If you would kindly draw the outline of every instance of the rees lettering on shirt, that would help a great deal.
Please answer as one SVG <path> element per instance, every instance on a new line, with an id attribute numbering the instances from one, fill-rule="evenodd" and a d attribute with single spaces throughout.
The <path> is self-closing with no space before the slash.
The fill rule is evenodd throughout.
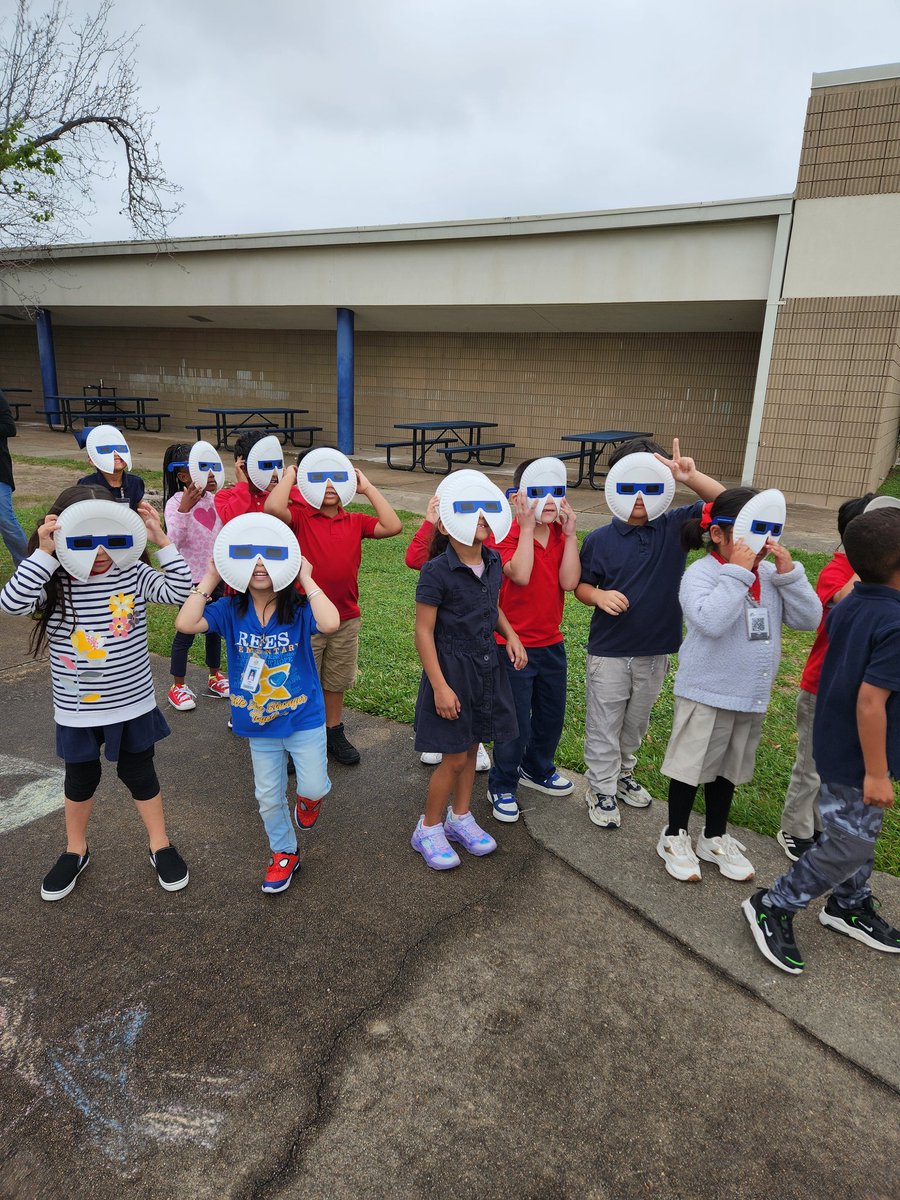
<path id="1" fill-rule="evenodd" d="M 237 640 L 237 645 L 242 648 L 257 650 L 261 649 L 265 651 L 284 650 L 291 651 L 295 649 L 290 640 L 290 632 L 282 631 L 276 634 L 261 636 L 244 631 L 240 631 Z"/>

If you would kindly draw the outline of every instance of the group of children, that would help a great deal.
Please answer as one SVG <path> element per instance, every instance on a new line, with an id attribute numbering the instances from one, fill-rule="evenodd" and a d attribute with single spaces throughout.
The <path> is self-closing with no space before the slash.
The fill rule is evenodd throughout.
<path id="1" fill-rule="evenodd" d="M 620 826 L 621 805 L 647 809 L 653 799 L 635 777 L 636 756 L 673 654 L 679 652 L 673 727 L 662 769 L 669 778 L 668 819 L 655 847 L 670 877 L 698 882 L 702 860 L 739 882 L 755 877 L 744 847 L 726 829 L 735 786 L 750 781 L 779 659 L 781 626 L 818 631 L 798 703 L 798 751 L 778 840 L 794 864 L 768 892 L 759 891 L 742 905 L 758 947 L 773 964 L 794 974 L 804 967 L 792 933 L 792 915 L 829 891 L 821 922 L 881 950 L 900 953 L 900 934 L 879 916 L 868 885 L 874 841 L 900 769 L 900 509 L 865 497 L 842 506 L 838 526 L 845 550 L 822 572 L 817 594 L 783 545 L 784 501 L 779 492 L 722 487 L 673 446 L 671 457 L 649 439 L 637 439 L 614 454 L 605 487 L 613 521 L 588 535 L 579 551 L 564 464 L 550 457 L 521 464 L 506 495 L 479 471 L 459 470 L 444 479 L 405 555 L 418 574 L 414 641 L 423 667 L 415 714 L 416 750 L 435 765 L 411 845 L 437 871 L 461 865 L 455 846 L 482 857 L 498 846 L 469 811 L 482 743 L 494 743 L 487 790 L 493 817 L 508 824 L 519 819 L 519 788 L 565 797 L 575 789 L 554 764 L 564 721 L 567 666 L 561 623 L 566 591 L 592 609 L 586 671 L 587 816 L 600 829 Z M 169 701 L 180 712 L 196 706 L 184 669 L 193 637 L 205 634 L 209 695 L 230 696 L 233 732 L 248 738 L 259 810 L 271 849 L 263 890 L 287 888 L 300 863 L 295 827 L 310 828 L 330 787 L 326 757 L 350 766 L 361 758 L 344 731 L 343 695 L 356 678 L 360 619 L 358 577 L 363 539 L 397 536 L 402 523 L 378 489 L 336 449 L 316 449 L 287 466 L 277 438 L 247 431 L 234 444 L 236 484 L 225 488 L 219 454 L 205 443 L 170 446 L 164 461 L 166 534 L 144 495 L 120 432 L 103 426 L 86 439 L 96 473 L 62 494 L 29 543 L 29 554 L 0 594 L 4 611 L 39 615 L 32 648 L 49 647 L 58 752 L 66 763 L 66 850 L 42 883 L 45 900 L 66 896 L 89 861 L 86 829 L 104 745 L 144 819 L 160 884 L 172 890 L 186 886 L 188 869 L 166 836 L 152 746 L 170 731 L 155 703 L 146 644 L 146 601 L 178 604 Z M 704 827 L 693 844 L 688 818 L 701 783 L 707 804 Z M 145 539 L 157 543 L 162 575 L 140 561 Z M 677 482 L 699 497 L 686 507 L 669 507 Z M 374 516 L 345 509 L 357 492 L 372 505 Z M 288 768 L 296 773 L 296 803 L 286 800 Z M 220 670 L 222 640 L 227 652 L 228 677 Z M 690 550 L 708 551 L 685 570 Z"/>

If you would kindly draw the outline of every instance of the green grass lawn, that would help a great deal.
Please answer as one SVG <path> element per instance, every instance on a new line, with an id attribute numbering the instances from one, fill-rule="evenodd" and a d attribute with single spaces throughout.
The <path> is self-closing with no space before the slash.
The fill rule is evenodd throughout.
<path id="1" fill-rule="evenodd" d="M 422 517 L 401 511 L 405 529 L 398 538 L 365 542 L 360 579 L 360 592 L 363 615 L 358 685 L 347 695 L 349 706 L 405 723 L 412 722 L 420 668 L 413 641 L 416 573 L 404 565 L 405 548 Z M 776 834 L 796 745 L 795 706 L 800 677 L 814 635 L 784 630 L 782 663 L 773 690 L 752 784 L 738 787 L 731 816 L 734 823 L 772 836 Z M 563 627 L 569 663 L 569 677 L 566 721 L 557 759 L 558 765 L 583 772 L 584 682 L 590 610 L 570 596 L 566 602 Z M 672 724 L 674 670 L 669 673 L 638 757 L 638 772 L 643 783 L 659 799 L 666 795 L 667 781 L 659 771 Z M 900 876 L 900 819 L 896 808 L 888 811 L 876 852 L 876 868 Z M 174 628 L 174 609 L 151 605 L 148 613 L 150 649 L 157 654 L 168 656 Z M 829 556 L 797 551 L 794 558 L 802 562 L 812 583 Z M 40 504 L 17 509 L 24 529 L 30 533 L 46 509 Z M 900 494 L 900 472 L 894 471 L 881 490 L 888 494 Z M 0 542 L 0 579 L 7 579 L 12 565 Z M 196 639 L 190 661 L 203 665 L 203 639 Z"/>

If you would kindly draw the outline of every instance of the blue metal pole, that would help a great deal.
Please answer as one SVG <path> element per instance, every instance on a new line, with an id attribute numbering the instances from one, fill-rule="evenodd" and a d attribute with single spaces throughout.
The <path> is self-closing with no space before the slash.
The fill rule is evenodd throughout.
<path id="1" fill-rule="evenodd" d="M 59 418 L 59 409 L 57 401 L 48 398 L 58 396 L 58 389 L 51 315 L 50 311 L 39 309 L 36 314 L 36 327 L 40 367 L 45 410 Z M 53 421 L 49 414 L 45 419 L 49 426 Z"/>
<path id="2" fill-rule="evenodd" d="M 338 449 L 349 456 L 354 453 L 354 313 L 351 309 L 337 308 L 337 421 Z"/>

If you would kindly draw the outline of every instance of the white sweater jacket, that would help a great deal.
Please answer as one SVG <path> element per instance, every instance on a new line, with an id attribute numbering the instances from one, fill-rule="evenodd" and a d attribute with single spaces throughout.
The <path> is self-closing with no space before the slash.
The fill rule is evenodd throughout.
<path id="1" fill-rule="evenodd" d="M 687 632 L 681 648 L 674 686 L 675 695 L 717 708 L 735 711 L 765 713 L 781 658 L 781 625 L 798 630 L 816 630 L 822 615 L 822 607 L 799 562 L 788 573 L 779 575 L 774 564 L 765 560 L 759 566 L 760 594 L 759 607 L 768 609 L 770 634 L 769 641 L 752 641 L 748 638 L 746 616 L 748 590 L 753 581 L 753 573 L 741 566 L 720 563 L 709 554 L 686 569 L 679 591 Z"/>
<path id="2" fill-rule="evenodd" d="M 62 726 L 91 727 L 122 722 L 152 711 L 156 704 L 147 643 L 146 602 L 183 605 L 191 588 L 190 571 L 173 544 L 158 551 L 162 573 L 140 561 L 124 571 L 114 567 L 84 583 L 69 577 L 65 619 L 53 618 L 48 626 L 50 667 L 55 721 Z M 45 585 L 60 566 L 57 558 L 39 549 L 23 561 L 0 593 L 0 609 L 15 615 L 30 615 L 39 610 L 45 598 Z"/>

